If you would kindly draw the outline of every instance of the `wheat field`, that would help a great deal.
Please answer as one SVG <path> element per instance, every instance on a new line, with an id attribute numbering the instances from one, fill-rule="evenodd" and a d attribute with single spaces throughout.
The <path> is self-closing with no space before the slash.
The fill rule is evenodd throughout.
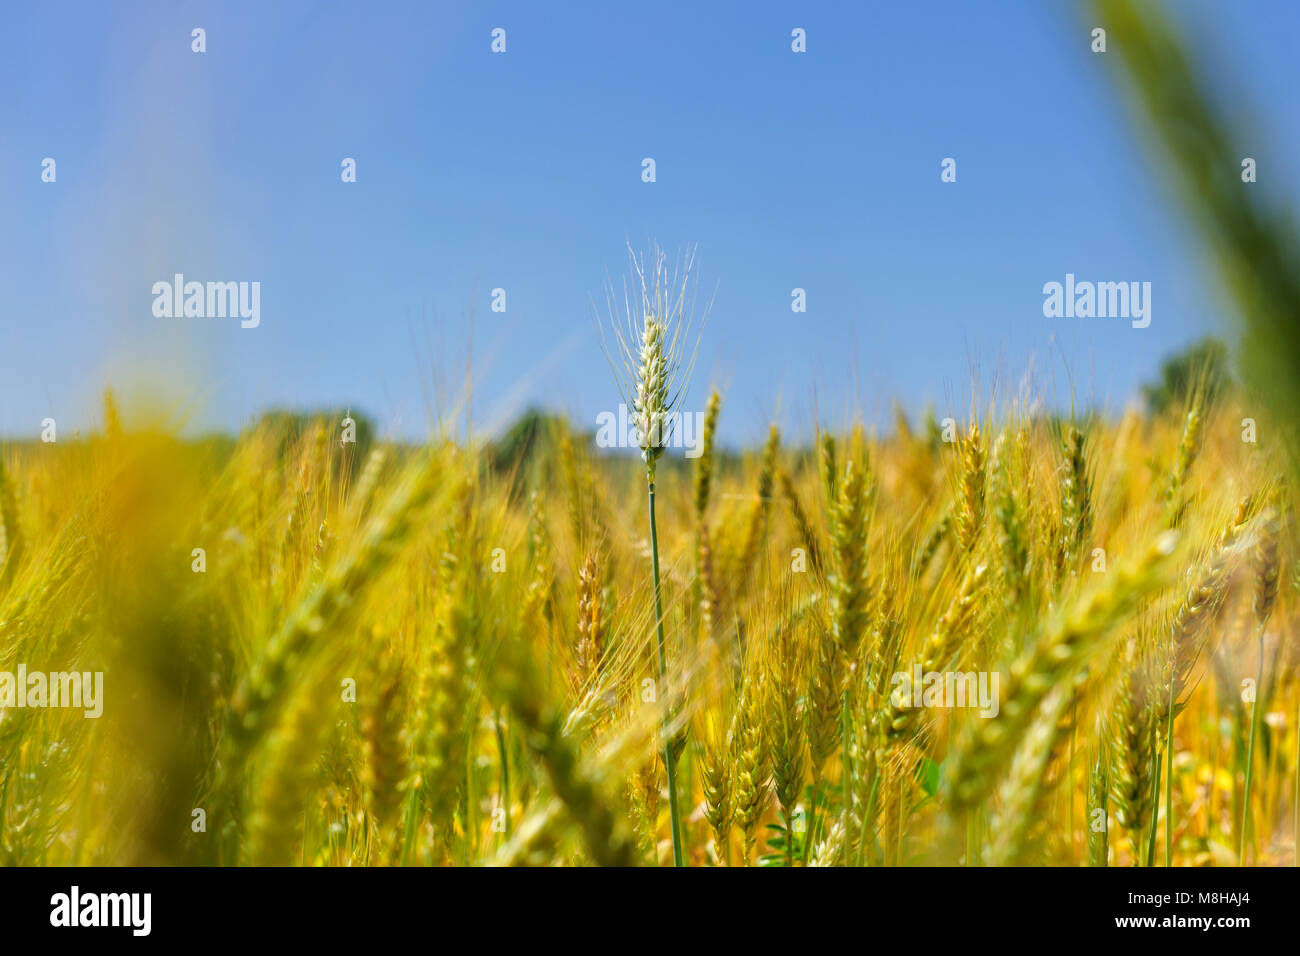
<path id="1" fill-rule="evenodd" d="M 614 89 L 587 63 L 628 65 L 639 56 L 598 16 L 584 28 L 555 17 L 555 47 L 521 17 L 517 43 L 524 72 L 450 74 L 481 151 L 462 161 L 487 200 L 465 199 L 472 221 L 436 217 L 454 210 L 458 168 L 426 157 L 457 139 L 444 127 L 408 122 L 404 73 L 360 87 L 367 70 L 336 56 L 296 20 L 289 28 L 213 30 L 214 61 L 249 64 L 257 102 L 311 121 L 314 101 L 299 85 L 329 65 L 322 98 L 378 188 L 346 215 L 392 208 L 395 242 L 348 264 L 363 300 L 371 287 L 407 289 L 404 272 L 465 236 L 465 263 L 550 244 L 569 258 L 563 230 L 638 229 L 648 220 L 686 231 L 697 218 L 798 249 L 818 275 L 842 260 L 868 278 L 834 278 L 823 301 L 859 302 L 866 282 L 906 289 L 915 278 L 960 290 L 972 269 L 1021 248 L 1029 291 L 1012 288 L 1010 302 L 1037 290 L 1036 261 L 1088 263 L 1106 238 L 1145 233 L 1146 192 L 1169 190 L 1207 256 L 1180 258 L 1170 303 L 1201 296 L 1200 269 L 1218 273 L 1239 379 L 1214 375 L 1208 360 L 1115 410 L 1044 387 L 945 386 L 963 398 L 922 417 L 899 410 L 891 422 L 852 404 L 736 449 L 717 437 L 753 417 L 697 369 L 693 252 L 671 264 L 660 250 L 632 261 L 621 291 L 610 287 L 599 321 L 610 404 L 623 403 L 636 439 L 613 450 L 583 421 L 526 412 L 510 430 L 490 434 L 469 412 L 471 388 L 432 415 L 423 441 L 390 433 L 348 410 L 265 413 L 234 434 L 196 435 L 194 401 L 107 389 L 95 426 L 0 440 L 0 866 L 318 866 L 1070 867 L 1300 866 L 1300 248 L 1285 195 L 1287 152 L 1242 122 L 1250 105 L 1158 2 L 1084 0 L 1070 49 L 1088 62 L 1079 90 L 1113 71 L 1145 145 L 1150 177 L 1059 179 L 1061 156 L 1124 158 L 1092 99 L 1053 99 L 1044 75 L 1037 109 L 1065 126 L 1038 127 L 994 97 L 985 116 L 956 97 L 970 77 L 1030 74 L 1034 59 L 995 60 L 985 40 L 1012 32 L 982 14 L 977 28 L 934 22 L 985 55 L 976 74 L 936 74 L 944 47 L 925 38 L 918 61 L 934 90 L 879 93 L 920 123 L 904 137 L 872 113 L 861 82 L 785 87 L 749 112 L 689 88 L 689 99 L 657 83 L 681 67 L 653 48 L 653 111 L 636 100 L 593 100 L 584 108 L 571 92 Z M 14 391 L 36 392 L 44 370 L 101 367 L 87 356 L 61 356 L 59 336 L 115 341 L 120 329 L 145 329 L 133 367 L 230 349 L 236 392 L 307 344 L 324 355 L 391 326 L 346 324 L 346 336 L 285 323 L 275 333 L 285 353 L 214 344 L 191 330 L 184 275 L 208 263 L 206 207 L 165 191 L 133 201 L 120 176 L 35 210 L 60 244 L 102 205 L 102 236 L 72 242 L 67 271 L 38 275 L 51 243 L 13 242 L 15 287 L 90 289 L 58 307 L 65 326 L 16 319 Z M 132 154 L 165 154 L 179 168 L 197 142 L 193 181 L 160 165 L 159 183 L 212 199 L 283 194 L 304 204 L 271 224 L 278 252 L 249 240 L 233 259 L 281 276 L 285 314 L 313 315 L 313 302 L 351 324 L 342 258 L 316 256 L 311 232 L 336 250 L 368 249 L 384 220 L 345 219 L 332 198 L 311 209 L 321 160 L 310 127 L 277 122 L 274 141 L 246 138 L 237 94 L 69 116 L 69 129 L 125 129 Z M 1013 236 L 1012 219 L 952 221 L 915 211 L 850 226 L 878 245 L 920 249 L 924 272 L 853 256 L 835 221 L 821 234 L 804 183 L 847 169 L 850 183 L 826 180 L 835 219 L 874 207 L 861 153 L 841 132 L 871 114 L 866 143 L 945 142 L 977 119 L 995 138 L 962 165 L 1003 218 L 995 177 L 1024 183 L 1034 228 L 1050 226 L 1070 241 L 1060 248 Z M 706 126 L 702 151 L 664 162 L 663 207 L 618 206 L 624 193 L 564 193 L 574 156 L 601 157 L 561 122 L 568 114 L 619 143 L 610 105 L 666 117 L 666 151 Z M 60 57 L 23 52 L 15 64 L 54 63 L 61 72 L 23 85 L 81 107 L 85 89 L 113 91 L 96 73 L 67 74 L 66 64 L 176 62 L 128 45 L 147 30 L 103 30 L 113 46 L 70 57 L 61 21 L 46 32 Z M 684 34 L 722 90 L 775 74 L 769 52 L 715 60 L 744 35 L 651 15 Z M 820 361 L 839 346 L 833 327 L 864 334 L 892 375 L 912 374 L 894 358 L 875 318 L 779 315 L 815 328 L 788 361 Z M 815 28 L 853 40 L 818 70 L 914 59 L 879 19 Z M 164 307 L 117 316 L 101 304 L 138 262 L 177 261 Z M 804 179 L 736 179 L 754 156 L 731 129 L 760 115 Z M 177 33 L 186 68 L 140 84 L 198 94 L 207 28 Z M 60 156 L 70 184 L 126 168 L 130 181 L 153 182 L 152 166 L 114 166 L 112 149 Z M 558 309 L 516 347 L 588 345 Z M 976 349 L 999 348 L 988 302 L 960 303 Z M 513 206 L 508 184 L 534 170 L 553 207 Z M 21 105 L 38 120 L 17 143 L 61 142 L 35 94 Z M 546 354 L 527 355 L 522 383 L 555 400 Z M 325 166 L 339 188 L 362 193 L 331 132 Z M 1117 273 L 1150 281 L 1168 250 L 1156 243 Z M 1155 349 L 1111 336 L 1103 325 L 1076 327 L 1087 348 Z M 726 305 L 761 351 L 776 324 Z M 437 46 L 462 42 L 453 28 L 384 30 Z M 1226 41 L 1242 26 L 1280 32 L 1268 13 L 1224 18 Z M 239 132 L 230 154 L 205 151 L 213 121 Z M 205 283 L 258 291 L 243 330 L 261 324 L 261 279 Z M 948 221 L 980 222 L 978 234 L 930 245 Z M 764 271 L 743 243 L 722 251 L 735 270 Z M 654 157 L 627 160 L 637 189 L 656 181 Z M 574 69 L 552 95 L 529 64 Z M 235 205 L 230 235 L 257 235 L 255 211 Z M 1198 317 L 1170 310 L 1168 340 L 1182 339 Z M 429 127 L 429 148 L 375 127 Z M 202 119 L 201 135 L 140 115 Z M 566 302 L 579 273 L 544 275 Z M 721 205 L 692 208 L 678 182 Z M 814 408 L 840 380 L 811 382 Z M 909 316 L 921 343 L 945 334 Z M 291 100 L 262 64 L 284 66 Z M 580 223 L 573 210 L 595 208 L 602 218 Z M 594 61 L 574 52 L 579 42 L 601 53 Z"/>
<path id="2" fill-rule="evenodd" d="M 725 397 L 711 393 L 701 456 L 606 454 L 561 419 L 541 418 L 523 448 L 436 438 L 421 446 L 345 434 L 341 417 L 266 418 L 233 439 L 184 440 L 158 418 L 123 415 L 110 392 L 101 429 L 78 439 L 8 444 L 0 454 L 4 544 L 0 591 L 0 670 L 103 672 L 102 716 L 35 706 L 0 708 L 0 864 L 589 865 L 1141 865 L 1294 864 L 1299 706 L 1292 497 L 1262 423 L 1255 441 L 1241 393 L 1192 391 L 1174 408 L 1112 416 L 1054 416 L 1025 401 L 989 403 L 957 419 L 819 430 L 813 442 L 789 445 L 774 425 L 765 444 L 739 455 L 714 446 Z M 996 678 L 996 713 L 895 693 L 894 676 L 915 670 Z M 655 462 L 655 532 L 647 522 L 647 458 Z M 656 384 L 654 362 L 632 371 Z"/>

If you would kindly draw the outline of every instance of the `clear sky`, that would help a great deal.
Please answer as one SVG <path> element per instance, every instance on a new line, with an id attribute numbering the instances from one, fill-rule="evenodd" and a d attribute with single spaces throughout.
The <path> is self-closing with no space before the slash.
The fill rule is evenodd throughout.
<path id="1" fill-rule="evenodd" d="M 809 426 L 814 405 L 834 424 L 856 407 L 867 420 L 887 421 L 893 398 L 910 408 L 962 409 L 972 375 L 1014 387 L 1031 363 L 1044 386 L 1068 402 L 1070 392 L 1116 409 L 1173 348 L 1218 327 L 1222 306 L 1203 255 L 1135 138 L 1114 78 L 1119 59 L 1089 52 L 1089 24 L 1069 2 L 476 2 L 58 2 L 4 5 L 0 38 L 0 434 L 33 435 L 48 414 L 66 431 L 97 419 L 102 386 L 145 381 L 186 399 L 198 426 L 236 427 L 268 406 L 350 405 L 371 414 L 389 434 L 424 434 L 433 393 L 462 381 L 471 334 L 475 421 L 484 429 L 535 401 L 589 426 L 619 399 L 591 322 L 591 299 L 626 268 L 626 243 L 698 244 L 702 288 L 715 297 L 687 407 L 700 408 L 710 379 L 728 387 L 721 436 L 731 444 L 760 440 L 772 416 L 794 433 Z M 1173 2 L 1184 28 L 1214 50 L 1205 60 L 1218 90 L 1252 103 L 1241 153 L 1258 159 L 1261 183 L 1293 194 L 1300 179 L 1300 4 Z M 1142 330 L 1121 319 L 1044 318 L 1042 286 L 1070 272 L 1082 279 L 1152 282 L 1152 324 Z M 154 317 L 152 285 L 179 272 L 194 280 L 261 282 L 261 326 L 242 330 L 237 320 Z M 340 182 L 342 158 L 356 158 L 357 183 Z M 940 182 L 943 158 L 957 159 L 957 183 Z M 492 28 L 506 29 L 507 53 L 490 52 Z M 791 313 L 792 288 L 806 289 L 807 313 Z M 490 311 L 492 288 L 506 289 L 507 313 Z M 807 30 L 807 53 L 791 52 L 793 28 Z M 206 53 L 191 52 L 192 28 L 206 29 Z M 657 182 L 642 183 L 642 158 L 655 158 Z M 56 159 L 56 183 L 41 182 L 43 158 Z"/>

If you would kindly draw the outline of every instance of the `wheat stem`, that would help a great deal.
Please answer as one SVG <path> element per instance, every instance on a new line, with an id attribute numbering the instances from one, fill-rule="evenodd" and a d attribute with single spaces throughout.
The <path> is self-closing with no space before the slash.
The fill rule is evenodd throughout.
<path id="1" fill-rule="evenodd" d="M 1263 621 L 1257 627 L 1258 661 L 1252 706 L 1248 748 L 1246 758 L 1242 805 L 1242 813 L 1239 840 L 1239 866 L 1245 865 L 1251 815 L 1251 794 L 1255 744 L 1259 725 L 1259 712 L 1263 703 L 1261 689 L 1263 677 L 1264 651 L 1264 634 Z"/>
<path id="2" fill-rule="evenodd" d="M 657 654 L 659 693 L 663 694 L 666 689 L 666 656 L 659 555 L 655 500 L 655 484 L 651 470 L 648 485 L 648 504 L 651 544 L 655 618 L 656 622 Z M 668 727 L 670 716 L 666 703 L 662 724 L 663 750 L 667 781 L 674 866 L 679 867 L 684 865 L 678 797 L 676 783 L 676 764 Z"/>

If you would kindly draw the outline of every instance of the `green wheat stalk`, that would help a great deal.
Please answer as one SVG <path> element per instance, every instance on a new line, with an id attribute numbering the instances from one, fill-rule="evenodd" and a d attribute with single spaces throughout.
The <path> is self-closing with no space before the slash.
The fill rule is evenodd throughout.
<path id="1" fill-rule="evenodd" d="M 655 246 L 648 257 L 639 257 L 629 248 L 632 276 L 631 288 L 625 284 L 622 310 L 618 307 L 612 286 L 607 287 L 610 317 L 623 367 L 622 375 L 605 349 L 626 404 L 630 406 L 646 471 L 656 637 L 657 685 L 662 693 L 666 687 L 667 664 L 656 508 L 656 477 L 658 460 L 669 442 L 693 366 L 698 344 L 686 355 L 692 327 L 694 287 L 691 281 L 695 251 L 688 252 L 670 275 L 665 252 Z M 674 867 L 684 866 L 676 768 L 681 747 L 669 734 L 672 707 L 665 706 L 662 725 L 663 752 L 668 788 Z"/>

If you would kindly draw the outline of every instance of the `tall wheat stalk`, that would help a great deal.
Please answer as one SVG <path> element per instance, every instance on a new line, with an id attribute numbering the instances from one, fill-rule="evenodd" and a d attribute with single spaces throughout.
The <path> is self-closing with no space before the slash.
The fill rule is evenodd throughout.
<path id="1" fill-rule="evenodd" d="M 629 248 L 632 275 L 631 290 L 625 283 L 622 310 L 618 306 L 612 285 L 607 290 L 611 323 L 624 369 L 621 374 L 605 350 L 625 401 L 632 408 L 632 418 L 645 466 L 647 488 L 656 644 L 657 693 L 663 704 L 662 741 L 668 791 L 674 867 L 684 866 L 684 859 L 676 768 L 680 747 L 669 734 L 674 702 L 668 698 L 668 675 L 656 506 L 657 462 L 670 442 L 694 363 L 695 347 L 686 355 L 693 318 L 693 249 L 670 275 L 665 253 L 656 246 L 647 257 L 639 257 Z"/>
<path id="2" fill-rule="evenodd" d="M 1270 617 L 1277 597 L 1279 572 L 1278 559 L 1278 544 L 1273 514 L 1265 514 L 1254 554 L 1254 582 L 1253 603 L 1258 659 L 1243 791 L 1242 816 L 1239 851 L 1239 865 L 1245 865 L 1251 819 L 1251 793 L 1255 746 L 1260 720 L 1260 711 L 1264 704 L 1263 677 L 1265 652 L 1264 645 L 1265 628 Z"/>

